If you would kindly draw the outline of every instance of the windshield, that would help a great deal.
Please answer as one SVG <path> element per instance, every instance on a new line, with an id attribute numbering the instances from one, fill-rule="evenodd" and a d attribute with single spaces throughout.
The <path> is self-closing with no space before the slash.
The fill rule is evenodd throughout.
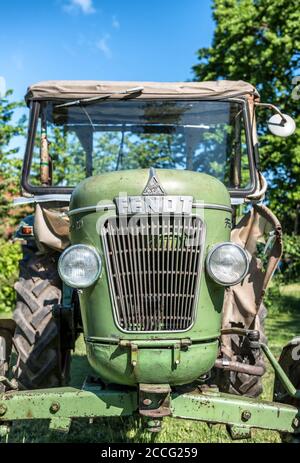
<path id="1" fill-rule="evenodd" d="M 50 102 L 41 104 L 39 126 L 37 130 L 29 176 L 29 185 L 41 185 L 40 173 L 41 155 L 41 134 L 45 134 L 50 165 L 48 185 L 59 187 L 73 187 L 86 177 L 112 171 L 153 167 L 165 169 L 182 169 L 206 173 L 217 178 L 230 188 L 237 189 L 247 189 L 250 185 L 249 161 L 247 147 L 242 103 L 225 101 L 188 101 L 150 100 L 124 99 L 118 100 L 107 100 L 85 105 L 81 104 L 66 106 L 60 103 Z M 41 162 L 45 165 L 45 151 Z"/>

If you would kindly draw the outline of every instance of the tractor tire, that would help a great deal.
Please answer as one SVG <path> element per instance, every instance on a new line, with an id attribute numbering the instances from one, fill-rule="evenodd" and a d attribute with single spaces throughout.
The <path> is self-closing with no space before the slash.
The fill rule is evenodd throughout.
<path id="1" fill-rule="evenodd" d="M 300 391 L 300 337 L 296 337 L 285 346 L 282 351 L 280 356 L 279 363 L 282 368 L 296 389 Z M 288 395 L 281 382 L 275 374 L 273 401 L 291 405 L 299 409 L 300 409 L 300 399 L 294 398 Z M 300 443 L 300 430 L 299 419 L 298 421 L 297 434 L 281 433 L 281 439 L 283 443 Z"/>
<path id="2" fill-rule="evenodd" d="M 16 362 L 12 370 L 14 379 L 20 389 L 33 389 L 57 387 L 67 384 L 69 378 L 70 362 L 70 350 L 61 351 L 60 328 L 52 313 L 53 306 L 61 302 L 62 290 L 62 284 L 57 271 L 57 263 L 58 257 L 56 253 L 52 253 L 40 255 L 25 245 L 23 251 L 23 258 L 20 263 L 20 275 L 15 287 L 17 295 L 17 302 L 13 317 L 17 326 L 13 339 L 13 345 L 16 356 Z"/>
<path id="3" fill-rule="evenodd" d="M 217 374 L 217 382 L 221 391 L 232 394 L 237 395 L 255 398 L 261 395 L 263 391 L 262 378 L 261 376 L 255 376 L 243 373 L 232 371 L 219 371 Z M 235 346 L 236 358 L 233 359 L 243 363 L 250 363 L 258 366 L 265 367 L 265 360 L 262 352 L 259 353 L 258 357 L 250 362 L 247 353 L 243 353 L 243 339 L 236 335 L 232 335 L 232 341 Z M 267 340 L 265 333 L 265 329 L 264 322 L 267 315 L 267 308 L 262 304 L 258 312 L 260 323 L 260 341 L 266 344 Z"/>
<path id="4" fill-rule="evenodd" d="M 13 320 L 9 319 L 0 320 L 0 376 L 8 379 L 8 375 L 12 346 L 12 339 L 14 334 L 15 328 L 15 324 Z M 4 381 L 0 381 L 0 393 L 7 391 L 8 384 Z"/>

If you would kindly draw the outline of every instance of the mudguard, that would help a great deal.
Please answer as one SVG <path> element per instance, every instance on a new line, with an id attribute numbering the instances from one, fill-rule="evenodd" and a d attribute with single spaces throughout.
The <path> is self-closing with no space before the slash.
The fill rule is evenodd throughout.
<path id="1" fill-rule="evenodd" d="M 4 379 L 8 372 L 11 353 L 12 347 L 12 339 L 14 334 L 15 328 L 15 324 L 14 320 L 10 319 L 0 319 L 0 392 L 5 390 L 5 383 Z"/>
<path id="2" fill-rule="evenodd" d="M 283 348 L 280 356 L 279 363 L 293 384 L 297 388 L 295 389 L 300 389 L 300 337 L 295 337 Z M 275 377 L 274 384 L 274 401 L 280 402 L 300 407 L 300 400 L 292 397 L 287 394 L 281 383 L 277 377 Z"/>

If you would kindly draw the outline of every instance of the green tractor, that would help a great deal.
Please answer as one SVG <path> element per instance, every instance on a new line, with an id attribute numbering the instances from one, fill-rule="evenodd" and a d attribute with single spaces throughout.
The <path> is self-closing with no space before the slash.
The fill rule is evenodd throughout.
<path id="1" fill-rule="evenodd" d="M 23 247 L 19 281 L 15 284 L 17 303 L 12 320 L 0 320 L 0 423 L 3 434 L 15 420 L 48 419 L 52 429 L 68 431 L 73 418 L 142 415 L 149 430 L 159 431 L 165 415 L 225 425 L 233 438 L 249 437 L 252 428 L 279 430 L 284 440 L 297 441 L 300 435 L 300 337 L 284 348 L 279 363 L 268 348 L 264 330 L 265 310 L 263 296 L 282 254 L 281 226 L 274 214 L 262 203 L 268 184 L 260 171 L 255 112 L 259 107 L 274 112 L 268 122 L 269 131 L 278 136 L 290 136 L 296 128 L 293 120 L 274 106 L 260 103 L 257 89 L 242 81 L 169 83 L 74 81 L 49 81 L 35 84 L 28 89 L 26 101 L 30 111 L 29 130 L 21 180 L 22 196 L 14 201 L 16 205 L 34 204 L 34 214 L 23 219 L 16 233 Z M 95 373 L 85 381 L 81 389 L 69 387 L 71 353 L 81 332 L 84 337 L 87 358 Z M 259 400 L 267 360 L 275 371 L 274 403 Z"/>

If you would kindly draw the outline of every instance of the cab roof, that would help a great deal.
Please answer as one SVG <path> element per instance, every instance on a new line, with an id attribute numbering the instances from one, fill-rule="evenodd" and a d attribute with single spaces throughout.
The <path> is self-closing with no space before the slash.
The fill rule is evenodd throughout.
<path id="1" fill-rule="evenodd" d="M 244 96 L 249 95 L 259 98 L 258 92 L 252 84 L 242 81 L 230 81 L 226 80 L 195 82 L 147 82 L 123 81 L 64 80 L 39 82 L 30 86 L 25 96 L 25 100 L 27 104 L 34 100 L 69 100 L 95 98 L 100 97 L 121 98 L 125 98 L 131 95 L 137 98 L 149 99 L 162 98 L 180 98 L 219 99 Z"/>

